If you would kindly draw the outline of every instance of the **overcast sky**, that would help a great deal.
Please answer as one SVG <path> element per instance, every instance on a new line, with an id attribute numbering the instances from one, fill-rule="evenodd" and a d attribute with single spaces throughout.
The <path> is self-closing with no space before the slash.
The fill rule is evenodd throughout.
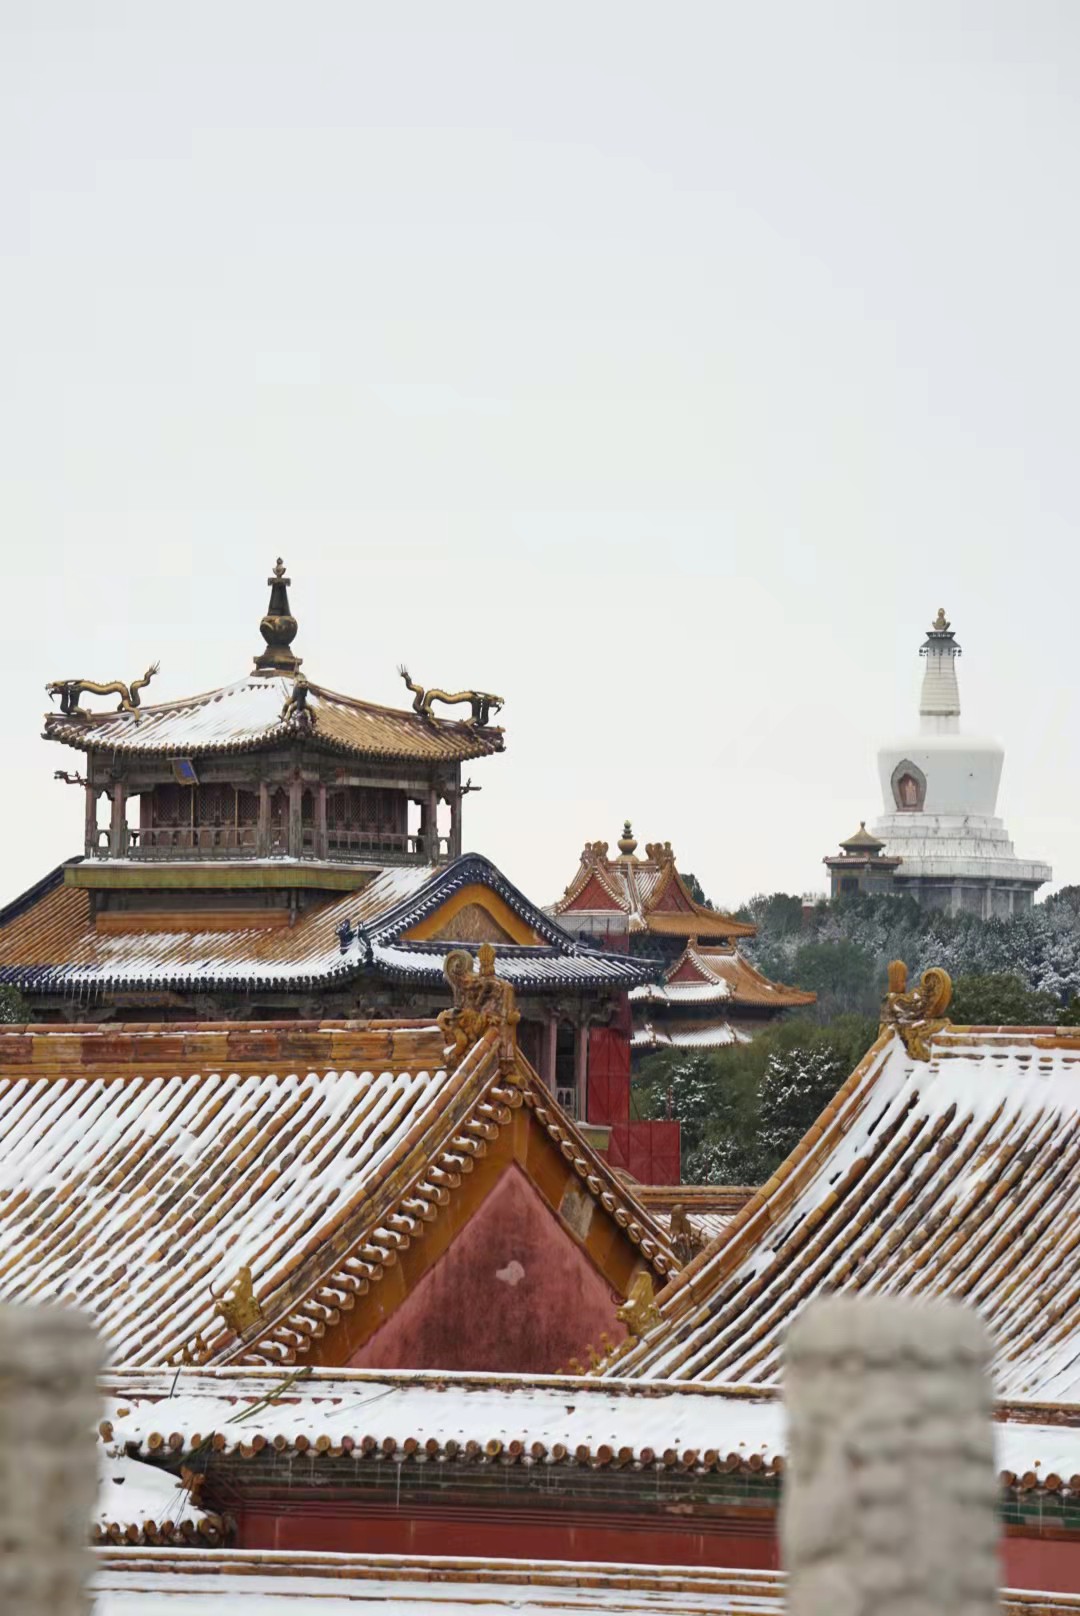
<path id="1" fill-rule="evenodd" d="M 51 773 L 79 759 L 37 739 L 51 677 L 133 678 L 159 657 L 152 697 L 171 699 L 232 681 L 250 667 L 272 559 L 286 557 L 305 673 L 373 701 L 401 704 L 400 660 L 425 684 L 480 686 L 505 696 L 506 756 L 474 766 L 464 834 L 540 902 L 562 892 L 586 839 L 615 839 L 627 814 L 642 840 L 668 839 L 716 900 L 732 905 L 758 889 L 823 890 L 822 856 L 880 806 L 875 747 L 916 720 L 922 633 L 942 603 L 959 633 L 964 727 L 996 733 L 1007 746 L 1000 806 L 1020 854 L 1052 861 L 1056 883 L 1080 880 L 1077 624 L 1078 584 L 1080 11 L 1065 0 L 636 4 L 202 0 L 103 3 L 9 0 L 0 10 L 0 430 L 6 834 L 0 844 L 0 897 L 11 896 L 82 845 L 82 800 Z"/>

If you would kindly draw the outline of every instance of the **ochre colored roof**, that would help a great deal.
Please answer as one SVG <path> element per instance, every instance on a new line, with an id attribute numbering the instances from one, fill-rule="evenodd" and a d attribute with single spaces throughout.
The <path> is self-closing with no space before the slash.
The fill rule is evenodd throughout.
<path id="1" fill-rule="evenodd" d="M 815 993 L 771 982 L 735 948 L 707 948 L 690 941 L 681 957 L 666 974 L 663 985 L 647 984 L 630 991 L 630 999 L 635 1002 L 684 1007 L 722 1002 L 732 1007 L 783 1009 L 807 1006 L 817 1001 Z"/>
<path id="2" fill-rule="evenodd" d="M 546 1616 L 782 1616 L 787 1604 L 783 1574 L 776 1571 L 573 1561 L 461 1559 L 390 1555 L 220 1549 L 160 1549 L 151 1556 L 132 1548 L 107 1548 L 95 1553 L 94 1616 L 145 1616 L 152 1610 L 175 1608 L 182 1615 L 185 1596 L 198 1600 L 200 1610 L 211 1608 L 243 1616 L 259 1616 L 281 1604 L 285 1589 L 290 1616 L 319 1616 L 330 1604 L 336 1612 L 355 1602 L 358 1614 L 378 1610 L 388 1616 L 455 1616 L 474 1609 L 497 1616 L 504 1612 L 544 1612 Z M 1080 1610 L 1080 1594 L 1002 1590 L 1002 1616 L 1075 1616 Z"/>
<path id="3" fill-rule="evenodd" d="M 196 757 L 212 754 L 251 752 L 299 738 L 339 753 L 361 757 L 452 763 L 503 751 L 502 728 L 426 717 L 341 695 L 313 683 L 308 686 L 307 710 L 283 719 L 282 712 L 293 691 L 292 678 L 251 675 L 225 687 L 184 700 L 143 706 L 132 712 L 84 712 L 80 717 L 51 712 L 45 719 L 44 737 L 88 752 L 99 751 L 123 756 Z"/>
<path id="4" fill-rule="evenodd" d="M 648 844 L 644 860 L 631 854 L 608 859 L 608 843 L 586 844 L 578 871 L 561 899 L 551 906 L 551 912 L 569 924 L 573 915 L 625 915 L 627 931 L 691 938 L 731 939 L 755 934 L 756 927 L 695 902 L 678 872 L 669 844 Z"/>
<path id="5" fill-rule="evenodd" d="M 416 865 L 382 868 L 367 884 L 303 909 L 292 926 L 266 926 L 267 911 L 255 917 L 223 911 L 203 930 L 196 929 L 198 911 L 179 912 L 173 922 L 158 912 L 107 911 L 99 928 L 92 917 L 87 890 L 63 883 L 63 867 L 0 913 L 0 978 L 30 991 L 77 992 L 99 986 L 111 991 L 188 988 L 209 984 L 234 988 L 327 986 L 370 969 L 395 981 L 440 985 L 453 927 L 452 916 L 440 941 L 410 941 L 408 935 L 466 888 L 489 889 L 536 933 L 537 945 L 499 946 L 496 972 L 523 991 L 554 991 L 632 987 L 647 979 L 653 967 L 624 955 L 589 947 L 568 934 L 520 893 L 487 859 L 472 853 L 443 866 Z M 127 866 L 125 873 L 156 875 L 160 865 Z M 348 922 L 352 939 L 343 950 L 338 928 Z M 259 862 L 247 866 L 253 888 L 258 887 Z M 194 866 L 200 876 L 213 876 L 213 866 Z M 116 871 L 120 861 L 108 861 L 100 869 Z M 78 864 L 71 873 L 99 868 Z M 293 865 L 304 874 L 304 861 Z"/>
<path id="6" fill-rule="evenodd" d="M 475 1158 L 495 1151 L 518 1111 L 528 1118 L 529 1151 L 549 1150 L 589 1211 L 587 1235 L 578 1210 L 574 1230 L 589 1250 L 597 1243 L 629 1272 L 640 1262 L 666 1277 L 676 1267 L 661 1229 L 588 1146 L 519 1054 L 511 1074 L 500 1069 L 500 1031 L 486 1032 L 451 1070 L 444 1067 L 443 1033 L 434 1025 L 405 1022 L 307 1023 L 0 1029 L 0 1184 L 0 1300 L 29 1304 L 69 1299 L 93 1314 L 120 1364 L 162 1364 L 186 1346 L 200 1359 L 279 1364 L 304 1358 L 347 1309 L 359 1319 L 382 1306 L 379 1281 L 457 1193 Z M 239 1336 L 217 1315 L 210 1287 L 220 1294 L 249 1265 L 260 1317 Z"/>
<path id="7" fill-rule="evenodd" d="M 892 1030 L 881 1036 L 799 1146 L 717 1239 L 660 1294 L 661 1324 L 607 1370 L 617 1376 L 762 1384 L 778 1379 L 785 1329 L 806 1303 L 824 1292 L 957 1297 L 981 1310 L 996 1342 L 996 1379 L 1003 1396 L 1072 1401 L 1080 1395 L 1080 1333 L 1075 1302 L 1080 1289 L 1080 1034 L 1074 1030 L 947 1028 L 933 1037 L 929 1063 L 915 1058 Z"/>
<path id="8" fill-rule="evenodd" d="M 671 1048 L 706 1051 L 752 1042 L 749 1034 L 734 1027 L 727 1020 L 680 1020 L 648 1021 L 636 1022 L 631 1038 L 631 1047 L 636 1050 L 659 1050 Z"/>
<path id="9" fill-rule="evenodd" d="M 376 1611 L 388 1616 L 461 1616 L 461 1612 L 482 1611 L 488 1616 L 522 1612 L 547 1616 L 784 1616 L 783 1584 L 779 1572 L 675 1566 L 612 1565 L 593 1561 L 495 1560 L 390 1555 L 220 1549 L 162 1549 L 151 1557 L 126 1547 L 108 1548 L 95 1553 L 94 1616 L 146 1616 L 161 1609 L 185 1612 L 184 1597 L 229 1616 L 263 1616 L 284 1603 L 290 1616 L 320 1616 L 328 1607 L 338 1614 L 354 1603 L 359 1616 Z M 1052 1616 L 1080 1609 L 1080 1601 L 1061 1595 L 1040 1595 L 1040 1604 L 1029 1616 Z M 1004 1616 L 1022 1616 L 1006 1600 Z"/>

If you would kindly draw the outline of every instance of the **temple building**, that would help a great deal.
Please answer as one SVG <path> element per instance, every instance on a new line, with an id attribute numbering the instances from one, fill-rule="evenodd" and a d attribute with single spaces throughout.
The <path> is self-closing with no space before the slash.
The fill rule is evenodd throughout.
<path id="1" fill-rule="evenodd" d="M 862 891 L 906 893 L 927 907 L 990 917 L 1006 917 L 1030 909 L 1036 889 L 1053 876 L 1048 864 L 1018 858 L 996 809 L 1004 752 L 998 741 L 962 734 L 956 662 L 962 651 L 941 608 L 919 652 L 924 661 L 918 736 L 904 737 L 881 748 L 878 761 L 884 812 L 873 828 L 877 857 L 864 841 L 854 849 L 843 843 L 843 856 L 826 856 L 834 898 Z M 896 861 L 890 876 L 885 864 Z"/>
<path id="2" fill-rule="evenodd" d="M 634 956 L 645 951 L 664 962 L 656 980 L 628 990 L 631 1051 L 640 1054 L 669 1047 L 706 1051 L 749 1040 L 755 1031 L 784 1011 L 813 1005 L 816 995 L 769 981 L 739 950 L 739 940 L 755 936 L 756 926 L 715 910 L 696 900 L 678 871 L 670 843 L 647 844 L 644 858 L 636 857 L 637 843 L 628 822 L 618 843 L 618 857 L 610 859 L 606 842 L 586 844 L 576 876 L 551 912 L 564 927 L 582 936 L 602 939 L 606 947 Z"/>
<path id="3" fill-rule="evenodd" d="M 6 1255 L 0 1294 L 16 1299 L 69 1296 L 96 1311 L 115 1350 L 103 1379 L 102 1494 L 95 1535 L 108 1553 L 144 1543 L 175 1550 L 164 1585 L 172 1595 L 211 1591 L 230 1565 L 254 1577 L 309 1576 L 313 1601 L 334 1576 L 371 1579 L 358 1597 L 378 1598 L 377 1570 L 423 1581 L 398 1558 L 439 1556 L 442 1574 L 512 1583 L 559 1611 L 550 1579 L 585 1577 L 606 1590 L 611 1565 L 657 1609 L 660 1567 L 680 1579 L 662 1608 L 691 1609 L 679 1593 L 700 1588 L 732 1612 L 756 1610 L 779 1560 L 777 1525 L 790 1449 L 779 1383 L 785 1331 L 817 1295 L 951 1296 L 979 1309 L 995 1339 L 997 1400 L 993 1410 L 1003 1573 L 1030 1611 L 1057 1608 L 1045 1592 L 1080 1586 L 1080 1356 L 1074 1299 L 1080 1274 L 1075 1165 L 1080 1149 L 1076 1030 L 952 1027 L 948 977 L 933 969 L 909 992 L 903 967 L 892 966 L 879 1037 L 790 1157 L 689 1256 L 679 1256 L 635 1197 L 552 1105 L 514 1046 L 513 992 L 491 977 L 489 955 L 439 1027 L 280 1028 L 276 1047 L 245 1048 L 246 1029 L 190 1028 L 186 1050 L 160 1049 L 150 1030 L 0 1031 L 0 1166 L 35 1162 L 28 1193 L 0 1206 Z M 844 1502 L 850 1480 L 821 1472 L 823 1519 Z M 576 1328 L 585 1339 L 567 1374 L 544 1372 Z M 711 1566 L 738 1580 L 738 1598 L 703 1576 Z M 442 1070 L 427 1066 L 445 1045 L 455 1051 Z M 896 1510 L 919 1507 L 900 1490 Z"/>
<path id="4" fill-rule="evenodd" d="M 868 831 L 863 820 L 857 832 L 840 844 L 841 853 L 827 857 L 823 861 L 830 872 L 832 898 L 847 897 L 863 894 L 872 895 L 895 892 L 894 876 L 902 861 L 886 855 L 884 842 Z"/>
<path id="5" fill-rule="evenodd" d="M 628 990 L 653 978 L 656 967 L 572 936 L 480 855 L 463 853 L 462 804 L 471 787 L 462 766 L 503 752 L 504 731 L 491 723 L 502 699 L 486 692 L 425 689 L 400 670 L 413 699 L 410 710 L 392 709 L 331 691 L 301 670 L 284 566 L 279 560 L 269 581 L 270 603 L 259 627 L 264 644 L 247 676 L 206 694 L 154 705 L 143 701 L 157 665 L 131 683 L 61 680 L 48 688 L 60 707 L 45 718 L 45 737 L 83 755 L 81 772 L 56 771 L 84 799 L 84 849 L 0 911 L 0 980 L 19 989 L 37 1021 L 154 1022 L 432 1017 L 446 1005 L 445 960 L 452 949 L 496 945 L 498 974 L 518 991 L 521 1046 L 566 1109 L 586 1116 L 590 1033 L 611 1023 Z M 673 1147 L 657 1168 L 666 1182 L 679 1178 L 676 1124 Z M 116 711 L 87 710 L 85 697 L 113 697 Z M 463 720 L 436 713 L 443 706 L 468 710 Z"/>

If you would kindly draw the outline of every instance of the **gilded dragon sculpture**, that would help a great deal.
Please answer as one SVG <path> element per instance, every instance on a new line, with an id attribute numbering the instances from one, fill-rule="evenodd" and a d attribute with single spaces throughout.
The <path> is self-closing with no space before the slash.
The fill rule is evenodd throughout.
<path id="1" fill-rule="evenodd" d="M 499 696 L 486 692 L 470 690 L 447 692 L 437 688 L 425 688 L 413 682 L 407 668 L 401 664 L 397 670 L 408 688 L 414 695 L 412 706 L 414 712 L 426 718 L 433 717 L 432 706 L 435 701 L 450 706 L 468 703 L 471 707 L 471 723 L 482 727 L 487 725 L 492 711 L 498 713 L 504 705 L 504 700 Z"/>
<path id="2" fill-rule="evenodd" d="M 117 680 L 107 683 L 101 683 L 87 679 L 75 679 L 54 681 L 47 684 L 46 690 L 51 700 L 60 697 L 60 712 L 70 716 L 86 711 L 79 706 L 82 695 L 87 692 L 103 696 L 115 694 L 121 697 L 117 712 L 129 712 L 137 710 L 140 705 L 140 693 L 150 682 L 159 670 L 159 663 L 154 663 L 141 678 L 135 680 L 129 685 Z"/>

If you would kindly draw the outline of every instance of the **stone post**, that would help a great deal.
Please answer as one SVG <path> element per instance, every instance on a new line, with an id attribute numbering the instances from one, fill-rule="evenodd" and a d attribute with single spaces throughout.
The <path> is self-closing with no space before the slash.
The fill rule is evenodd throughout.
<path id="1" fill-rule="evenodd" d="M 103 1364 L 99 1342 L 87 1318 L 66 1308 L 0 1306 L 0 1610 L 26 1616 L 83 1616 L 91 1609 L 85 1585 L 92 1564 L 88 1546 L 97 1485 L 94 1432 L 100 1413 L 96 1377 Z"/>
<path id="2" fill-rule="evenodd" d="M 787 1616 L 990 1616 L 998 1610 L 997 1485 L 993 1454 L 989 1343 L 977 1314 L 954 1303 L 837 1296 L 813 1303 L 787 1335 L 784 1376 L 789 1432 L 780 1525 L 782 1553 L 788 1576 Z"/>

